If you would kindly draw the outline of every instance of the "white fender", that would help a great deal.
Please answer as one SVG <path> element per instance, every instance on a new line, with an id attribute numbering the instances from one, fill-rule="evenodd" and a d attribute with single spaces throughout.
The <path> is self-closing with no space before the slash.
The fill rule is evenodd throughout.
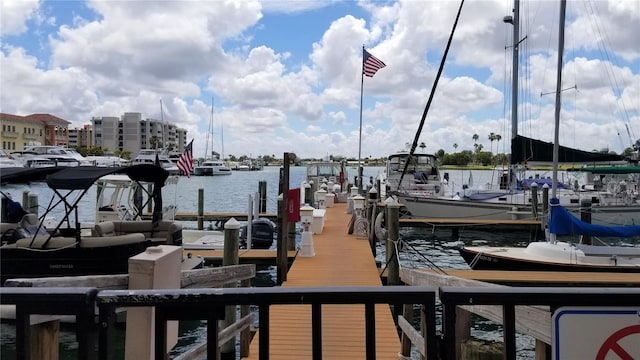
<path id="1" fill-rule="evenodd" d="M 376 217 L 374 225 L 375 234 L 376 238 L 380 241 L 386 241 L 387 239 L 387 231 L 384 227 L 384 219 L 385 215 L 384 212 L 380 212 Z"/>

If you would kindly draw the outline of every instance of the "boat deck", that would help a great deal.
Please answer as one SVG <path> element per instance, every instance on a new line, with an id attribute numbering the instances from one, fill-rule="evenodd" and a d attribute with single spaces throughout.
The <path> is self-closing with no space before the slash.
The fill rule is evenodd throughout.
<path id="1" fill-rule="evenodd" d="M 338 203 L 327 209 L 326 220 L 322 233 L 313 236 L 315 257 L 297 256 L 287 275 L 287 280 L 283 283 L 282 287 L 343 286 L 382 286 L 375 260 L 372 254 L 368 241 L 348 234 L 348 226 L 351 216 L 346 213 L 346 204 Z M 322 349 L 323 357 L 327 359 L 342 359 L 363 358 L 365 353 L 365 321 L 363 305 L 325 305 L 322 309 Z M 312 352 L 311 321 L 311 306 L 307 305 L 272 306 L 270 313 L 270 359 L 310 359 Z M 378 359 L 397 359 L 401 343 L 388 305 L 376 305 L 376 355 Z M 251 344 L 249 359 L 258 359 L 258 336 L 255 335 Z"/>

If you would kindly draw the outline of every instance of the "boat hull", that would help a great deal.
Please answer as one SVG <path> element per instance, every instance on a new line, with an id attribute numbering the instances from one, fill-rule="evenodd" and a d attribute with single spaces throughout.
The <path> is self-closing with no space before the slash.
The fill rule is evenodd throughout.
<path id="1" fill-rule="evenodd" d="M 573 254 L 567 253 L 566 259 L 558 258 L 545 258 L 527 253 L 527 248 L 472 247 L 462 247 L 458 249 L 460 254 L 473 270 L 493 270 L 516 271 L 557 271 L 580 272 L 640 272 L 640 263 L 636 260 L 634 265 L 614 265 L 605 264 L 605 262 L 610 262 L 612 258 L 602 257 L 592 264 L 587 261 L 577 260 L 580 257 Z"/>
<path id="2" fill-rule="evenodd" d="M 0 266 L 1 272 L 0 277 L 3 284 L 8 278 L 25 278 L 71 276 L 119 274 L 128 273 L 128 262 L 129 258 L 145 251 L 153 243 L 148 240 L 136 243 L 90 248 L 84 248 L 76 247 L 60 249 L 50 249 L 46 251 L 39 251 L 34 249 L 14 247 L 6 247 L 0 248 Z"/>
<path id="3" fill-rule="evenodd" d="M 465 219 L 506 220 L 529 219 L 534 217 L 531 206 L 527 204 L 504 203 L 449 199 L 425 197 L 415 197 L 403 195 L 398 195 L 399 202 L 404 205 L 413 218 L 454 218 Z M 596 204 L 591 207 L 591 222 L 595 224 L 610 225 L 627 225 L 640 223 L 640 205 L 603 206 Z M 574 213 L 580 212 L 580 203 L 563 205 Z"/>

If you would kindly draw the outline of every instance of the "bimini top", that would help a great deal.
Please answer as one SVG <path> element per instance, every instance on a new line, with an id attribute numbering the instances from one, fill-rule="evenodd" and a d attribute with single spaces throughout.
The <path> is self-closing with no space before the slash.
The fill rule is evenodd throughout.
<path id="1" fill-rule="evenodd" d="M 100 178 L 106 175 L 115 174 L 124 174 L 129 176 L 133 181 L 150 182 L 160 187 L 164 186 L 165 182 L 169 175 L 168 171 L 156 165 L 150 164 L 139 164 L 130 166 L 118 167 L 96 167 L 90 166 L 72 167 L 68 167 L 53 173 L 46 177 L 46 181 L 49 187 L 53 189 L 76 190 L 87 189 Z"/>
<path id="2" fill-rule="evenodd" d="M 68 168 L 60 166 L 61 167 L 51 167 L 29 168 L 3 168 L 0 174 L 0 183 L 5 184 L 23 184 L 38 181 L 44 181 L 48 175 L 62 170 Z"/>

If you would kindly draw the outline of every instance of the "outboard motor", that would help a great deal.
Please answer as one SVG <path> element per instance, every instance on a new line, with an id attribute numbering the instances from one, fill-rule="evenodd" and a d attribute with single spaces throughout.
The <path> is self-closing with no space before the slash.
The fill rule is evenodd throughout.
<path id="1" fill-rule="evenodd" d="M 252 240 L 252 249 L 269 249 L 273 243 L 275 230 L 275 224 L 270 220 L 266 218 L 260 218 L 252 220 L 252 230 L 251 234 Z M 243 248 L 247 248 L 247 226 L 245 225 L 241 227 L 240 238 L 240 246 Z"/>

